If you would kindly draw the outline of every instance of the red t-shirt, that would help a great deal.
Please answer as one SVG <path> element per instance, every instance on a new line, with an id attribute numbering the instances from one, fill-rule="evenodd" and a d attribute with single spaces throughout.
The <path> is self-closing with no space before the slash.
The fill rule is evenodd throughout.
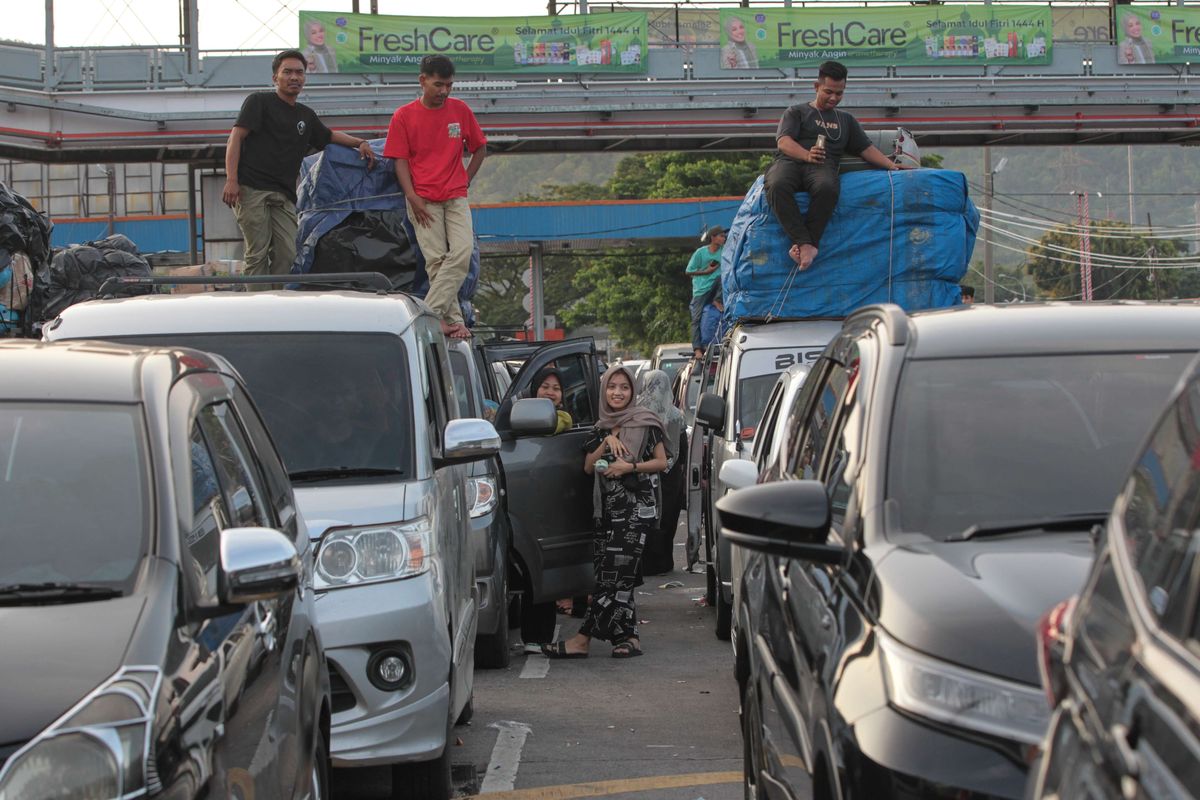
<path id="1" fill-rule="evenodd" d="M 473 113 L 465 103 L 454 98 L 447 98 L 443 106 L 437 109 L 426 108 L 419 99 L 397 109 L 391 120 L 384 148 L 384 157 L 407 160 L 416 192 L 423 199 L 438 202 L 467 196 L 468 180 L 463 163 L 464 145 L 471 154 L 486 144 L 486 139 Z"/>

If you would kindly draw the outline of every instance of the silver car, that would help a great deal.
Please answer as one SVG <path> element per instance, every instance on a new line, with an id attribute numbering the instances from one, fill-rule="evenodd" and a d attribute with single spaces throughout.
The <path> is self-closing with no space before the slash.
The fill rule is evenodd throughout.
<path id="1" fill-rule="evenodd" d="M 161 295 L 91 301 L 73 306 L 45 328 L 46 339 L 87 338 L 186 345 L 224 355 L 242 375 L 279 446 L 318 552 L 314 579 L 318 619 L 332 682 L 331 757 L 336 766 L 393 764 L 393 778 L 416 796 L 445 799 L 450 793 L 449 731 L 455 722 L 470 715 L 478 612 L 470 522 L 469 463 L 496 455 L 500 443 L 490 422 L 461 418 L 446 343 L 437 317 L 423 304 L 407 295 L 344 291 L 275 291 Z"/>

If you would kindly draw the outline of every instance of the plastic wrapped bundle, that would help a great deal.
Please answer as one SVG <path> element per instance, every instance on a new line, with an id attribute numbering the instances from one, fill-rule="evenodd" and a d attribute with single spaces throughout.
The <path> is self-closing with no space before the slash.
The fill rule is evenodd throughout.
<path id="1" fill-rule="evenodd" d="M 40 270 L 36 275 L 31 305 L 37 321 L 51 320 L 70 305 L 94 298 L 104 281 L 112 277 L 150 277 L 151 269 L 146 259 L 139 254 L 135 245 L 126 237 L 118 235 L 87 244 L 71 246 L 55 252 L 49 266 Z M 153 287 L 124 292 L 128 294 L 149 293 Z"/>
<path id="2" fill-rule="evenodd" d="M 874 170 L 843 174 L 837 208 L 820 241 L 818 257 L 807 271 L 799 272 L 788 253 L 791 244 L 766 202 L 761 176 L 752 186 L 730 226 L 721 269 L 726 322 L 748 317 L 843 317 L 866 304 L 892 302 L 909 311 L 950 306 L 960 302 L 959 284 L 968 267 L 979 222 L 979 213 L 968 197 L 965 176 L 957 171 L 922 169 L 894 172 Z M 796 196 L 802 213 L 807 209 L 808 195 L 802 192 Z"/>

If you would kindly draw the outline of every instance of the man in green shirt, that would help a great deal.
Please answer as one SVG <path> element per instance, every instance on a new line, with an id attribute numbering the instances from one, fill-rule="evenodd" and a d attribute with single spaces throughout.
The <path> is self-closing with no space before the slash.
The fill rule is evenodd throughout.
<path id="1" fill-rule="evenodd" d="M 703 308 L 712 301 L 713 289 L 718 282 L 723 247 L 726 241 L 726 233 L 724 228 L 718 225 L 710 228 L 701 239 L 705 244 L 696 250 L 691 257 L 685 271 L 692 278 L 693 290 L 689 306 L 691 321 L 692 344 L 696 358 L 702 358 L 703 354 L 700 327 Z"/>

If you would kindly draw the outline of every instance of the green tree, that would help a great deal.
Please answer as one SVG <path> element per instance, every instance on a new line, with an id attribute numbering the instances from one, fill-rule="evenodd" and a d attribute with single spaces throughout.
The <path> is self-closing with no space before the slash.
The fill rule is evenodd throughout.
<path id="1" fill-rule="evenodd" d="M 1200 286 L 1196 269 L 1151 269 L 1157 259 L 1173 258 L 1186 254 L 1186 243 L 1168 239 L 1151 239 L 1132 233 L 1128 223 L 1107 220 L 1091 222 L 1090 229 L 1093 299 L 1159 299 L 1194 296 Z M 1046 232 L 1036 245 L 1029 248 L 1027 270 L 1040 293 L 1051 298 L 1077 298 L 1081 296 L 1080 254 L 1083 240 L 1077 228 L 1063 225 Z"/>
<path id="2" fill-rule="evenodd" d="M 942 155 L 934 153 L 927 153 L 920 156 L 920 167 L 940 169 L 943 168 L 944 157 Z"/>
<path id="3" fill-rule="evenodd" d="M 521 326 L 527 322 L 529 315 L 521 304 L 530 291 L 521 277 L 530 266 L 529 257 L 524 255 L 486 256 L 481 265 L 481 280 L 473 301 L 482 324 L 493 326 Z M 546 314 L 559 315 L 577 300 L 576 276 L 582 265 L 581 258 L 572 254 L 552 253 L 543 258 L 543 303 Z"/>

